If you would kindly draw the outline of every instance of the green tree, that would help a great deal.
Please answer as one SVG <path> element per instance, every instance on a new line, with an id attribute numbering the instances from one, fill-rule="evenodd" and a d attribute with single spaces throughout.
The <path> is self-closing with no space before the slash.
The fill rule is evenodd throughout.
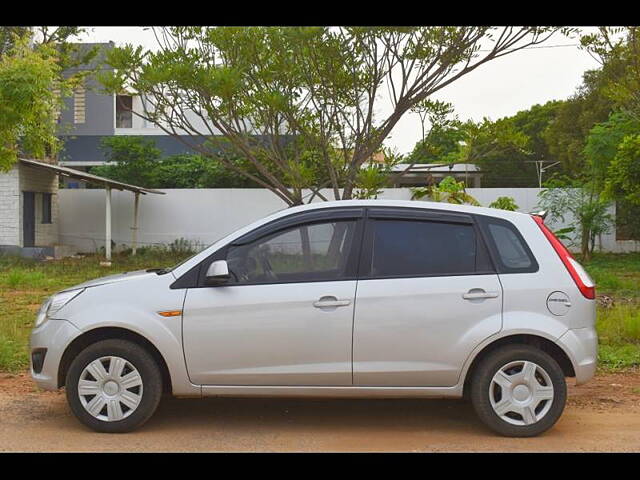
<path id="1" fill-rule="evenodd" d="M 595 125 L 589 133 L 583 153 L 589 167 L 585 171 L 592 180 L 597 191 L 603 191 L 608 176 L 613 175 L 619 179 L 621 173 L 610 167 L 619 150 L 619 147 L 624 139 L 631 136 L 640 134 L 640 120 L 625 113 L 616 112 L 611 115 L 607 121 Z"/>
<path id="2" fill-rule="evenodd" d="M 526 135 L 528 140 L 526 148 L 530 155 L 530 160 L 541 160 L 553 162 L 557 160 L 555 156 L 551 153 L 544 137 L 544 133 L 554 121 L 557 115 L 558 111 L 564 103 L 563 101 L 550 101 L 542 105 L 536 104 L 526 110 L 520 111 L 513 116 L 508 118 L 516 129 Z"/>
<path id="3" fill-rule="evenodd" d="M 640 120 L 640 27 L 634 26 L 626 27 L 599 27 L 598 32 L 581 36 L 581 45 L 597 60 L 602 64 L 602 75 L 604 83 L 603 95 L 613 102 L 616 108 L 624 113 Z"/>
<path id="4" fill-rule="evenodd" d="M 536 177 L 534 165 L 526 162 L 530 159 L 528 147 L 529 137 L 517 128 L 510 119 L 500 119 L 494 122 L 486 118 L 482 122 L 476 123 L 470 120 L 464 124 L 465 140 L 460 152 L 460 160 L 467 163 L 477 164 L 483 172 L 483 187 L 499 187 L 503 186 L 522 187 L 534 186 Z"/>
<path id="5" fill-rule="evenodd" d="M 574 95 L 559 106 L 556 117 L 546 130 L 544 136 L 550 152 L 561 164 L 555 175 L 577 179 L 584 175 L 587 161 L 584 154 L 587 139 L 595 125 L 606 122 L 611 114 L 623 103 L 613 92 L 627 81 L 631 63 L 638 61 L 633 59 L 633 55 L 621 54 L 621 50 L 624 49 L 624 42 L 614 41 L 611 36 L 613 32 L 606 26 L 596 34 L 584 35 L 581 39 L 584 48 L 598 60 L 602 67 L 584 72 L 582 83 Z"/>
<path id="6" fill-rule="evenodd" d="M 177 154 L 165 157 L 158 161 L 154 167 L 152 174 L 153 181 L 152 186 L 156 188 L 254 188 L 260 186 L 250 180 L 227 169 L 220 162 L 195 154 Z"/>
<path id="7" fill-rule="evenodd" d="M 73 64 L 74 58 L 68 41 L 82 30 L 76 27 L 61 27 L 57 30 L 41 26 L 39 30 L 26 27 L 0 27 L 0 171 L 10 169 L 20 154 L 38 158 L 55 155 L 60 146 L 56 134 L 58 113 L 62 107 L 62 97 L 70 94 L 71 90 L 85 73 L 80 73 L 63 78 L 63 69 Z"/>
<path id="8" fill-rule="evenodd" d="M 640 134 L 625 136 L 619 145 L 615 156 L 608 167 L 605 192 L 611 198 L 624 200 L 637 207 L 640 207 Z"/>
<path id="9" fill-rule="evenodd" d="M 534 27 L 484 27 L 255 27 L 249 28 L 171 27 L 158 32 L 159 50 L 149 51 L 129 45 L 109 52 L 108 62 L 116 71 L 102 75 L 101 80 L 109 92 L 118 93 L 131 88 L 146 98 L 146 111 L 136 113 L 173 136 L 185 131 L 194 137 L 204 135 L 210 138 L 209 146 L 193 142 L 191 148 L 205 157 L 218 159 L 229 169 L 269 189 L 290 205 L 304 203 L 302 189 L 310 188 L 316 196 L 326 200 L 319 188 L 329 187 L 335 199 L 350 199 L 358 189 L 361 168 L 382 145 L 404 114 L 437 92 L 485 63 L 547 40 L 559 29 Z M 380 115 L 380 95 L 382 88 L 390 93 L 392 108 L 390 114 Z M 240 156 L 251 164 L 252 172 L 234 162 Z M 210 149 L 222 137 L 227 143 Z"/>
<path id="10" fill-rule="evenodd" d="M 411 164 L 437 163 L 455 163 L 459 155 L 461 144 L 465 137 L 461 122 L 453 115 L 454 109 L 450 103 L 426 99 L 411 110 L 420 117 L 422 133 L 421 139 L 416 144 L 413 150 L 407 157 L 407 162 Z M 426 123 L 430 124 L 427 132 Z"/>
<path id="11" fill-rule="evenodd" d="M 0 58 L 0 170 L 8 170 L 18 158 L 19 152 L 38 158 L 56 151 L 59 142 L 55 136 L 56 112 L 60 105 L 60 101 L 53 89 L 61 87 L 59 72 L 52 49 L 43 47 L 35 50 L 29 47 L 26 39 L 17 39 L 8 52 Z"/>
<path id="12" fill-rule="evenodd" d="M 547 183 L 548 188 L 541 191 L 538 196 L 539 200 L 538 207 L 549 212 L 549 223 L 552 224 L 558 221 L 564 222 L 567 214 L 571 214 L 571 220 L 567 229 L 563 229 L 564 232 L 573 232 L 577 234 L 574 241 L 580 245 L 581 254 L 585 262 L 589 260 L 594 250 L 596 238 L 600 235 L 609 232 L 613 222 L 613 217 L 608 212 L 610 203 L 594 190 L 592 185 L 575 182 L 570 188 L 564 185 L 557 187 L 552 180 Z"/>
<path id="13" fill-rule="evenodd" d="M 126 183 L 152 188 L 154 181 L 154 172 L 157 161 L 160 159 L 161 153 L 152 139 L 138 136 L 113 136 L 101 138 L 100 148 L 105 152 L 106 164 L 92 168 L 91 173 Z"/>
<path id="14" fill-rule="evenodd" d="M 104 137 L 101 142 L 101 147 L 105 152 L 107 163 L 101 166 L 93 167 L 91 173 L 126 183 L 134 184 L 150 188 L 248 188 L 258 186 L 249 180 L 223 167 L 221 163 L 195 154 L 179 154 L 162 157 L 161 152 L 151 138 L 142 136 L 115 136 L 113 137 Z"/>

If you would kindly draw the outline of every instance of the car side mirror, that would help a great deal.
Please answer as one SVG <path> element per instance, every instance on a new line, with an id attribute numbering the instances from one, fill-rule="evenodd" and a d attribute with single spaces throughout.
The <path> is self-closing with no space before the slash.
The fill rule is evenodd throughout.
<path id="1" fill-rule="evenodd" d="M 228 282 L 230 276 L 228 266 L 226 260 L 218 260 L 211 263 L 208 268 L 206 274 L 205 279 L 205 283 L 211 286 L 220 285 Z"/>

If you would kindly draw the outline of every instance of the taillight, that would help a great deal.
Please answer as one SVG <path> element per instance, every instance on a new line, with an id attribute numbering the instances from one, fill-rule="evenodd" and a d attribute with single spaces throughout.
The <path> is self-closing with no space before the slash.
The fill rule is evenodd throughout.
<path id="1" fill-rule="evenodd" d="M 576 285 L 585 298 L 590 299 L 595 299 L 595 284 L 583 267 L 577 262 L 569 251 L 545 224 L 541 216 L 531 215 L 540 228 L 545 236 L 551 244 L 570 274 Z"/>

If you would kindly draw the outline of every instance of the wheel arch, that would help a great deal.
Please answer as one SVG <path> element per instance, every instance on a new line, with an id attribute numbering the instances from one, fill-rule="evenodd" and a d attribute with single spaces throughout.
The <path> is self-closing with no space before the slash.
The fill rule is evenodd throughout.
<path id="1" fill-rule="evenodd" d="M 486 345 L 475 355 L 466 371 L 463 384 L 463 396 L 467 397 L 469 390 L 469 385 L 474 373 L 475 369 L 487 355 L 499 348 L 508 345 L 529 345 L 538 348 L 551 356 L 559 365 L 566 377 L 575 377 L 575 370 L 572 362 L 568 354 L 557 344 L 551 340 L 542 336 L 528 333 L 519 333 L 505 336 L 497 339 Z"/>
<path id="2" fill-rule="evenodd" d="M 59 388 L 64 386 L 69 367 L 74 358 L 83 350 L 89 346 L 100 341 L 110 339 L 118 339 L 127 340 L 140 346 L 150 353 L 159 366 L 162 375 L 163 393 L 172 393 L 172 381 L 168 366 L 163 356 L 156 346 L 146 338 L 138 333 L 121 327 L 99 327 L 83 333 L 77 337 L 68 345 L 63 354 L 59 363 L 57 383 Z"/>

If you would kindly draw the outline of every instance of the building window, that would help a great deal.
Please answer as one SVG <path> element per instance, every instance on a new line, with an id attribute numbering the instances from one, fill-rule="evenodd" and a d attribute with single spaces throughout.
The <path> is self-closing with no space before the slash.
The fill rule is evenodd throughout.
<path id="1" fill-rule="evenodd" d="M 84 124 L 86 115 L 86 94 L 85 89 L 83 85 L 78 85 L 74 90 L 74 124 Z"/>
<path id="2" fill-rule="evenodd" d="M 52 193 L 42 193 L 42 222 L 40 223 L 47 224 L 52 224 Z"/>
<path id="3" fill-rule="evenodd" d="M 116 128 L 132 128 L 132 97 L 125 95 L 116 95 Z"/>

